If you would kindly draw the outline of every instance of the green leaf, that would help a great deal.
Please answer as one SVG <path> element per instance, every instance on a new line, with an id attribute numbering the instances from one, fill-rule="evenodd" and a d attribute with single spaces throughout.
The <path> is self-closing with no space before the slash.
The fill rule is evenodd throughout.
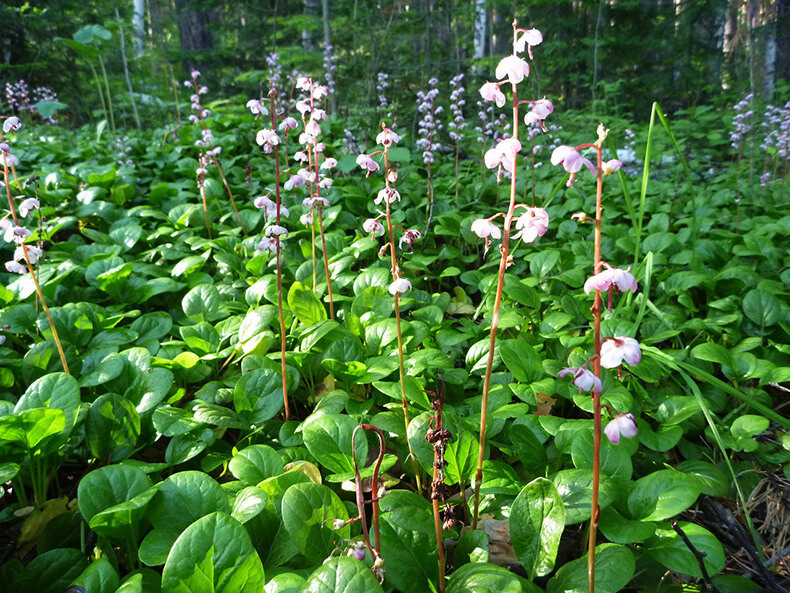
<path id="1" fill-rule="evenodd" d="M 544 478 L 537 478 L 522 489 L 512 506 L 509 520 L 510 532 L 514 550 L 523 567 L 532 578 L 549 574 L 554 568 L 561 536 L 565 525 L 565 510 L 562 499 L 554 483 Z"/>
<path id="2" fill-rule="evenodd" d="M 306 326 L 309 327 L 327 319 L 327 314 L 325 309 L 313 291 L 300 282 L 294 282 L 289 291 L 287 297 L 288 305 L 295 317 Z"/>
<path id="3" fill-rule="evenodd" d="M 782 304 L 773 294 L 761 289 L 750 290 L 744 297 L 743 302 L 743 310 L 746 316 L 755 323 L 763 327 L 768 327 L 776 323 L 781 319 L 782 311 Z"/>
<path id="4" fill-rule="evenodd" d="M 173 543 L 185 528 L 199 519 L 215 511 L 229 514 L 230 508 L 226 493 L 216 480 L 207 474 L 197 471 L 185 471 L 169 476 L 163 483 L 149 505 L 148 517 L 154 528 L 143 540 L 140 549 L 140 559 L 149 566 L 155 566 L 164 563 Z"/>
<path id="5" fill-rule="evenodd" d="M 675 466 L 676 470 L 684 474 L 694 476 L 700 480 L 703 494 L 715 497 L 724 497 L 728 495 L 730 487 L 730 483 L 726 475 L 717 467 L 707 461 L 689 459 L 680 463 Z"/>
<path id="6" fill-rule="evenodd" d="M 332 554 L 333 550 L 340 547 L 342 540 L 350 536 L 350 527 L 346 526 L 340 529 L 334 529 L 333 520 L 339 519 L 345 522 L 349 517 L 345 505 L 333 491 L 324 485 L 308 482 L 294 485 L 287 489 L 282 499 L 282 520 L 288 532 L 301 553 L 313 564 L 319 564 Z"/>
<path id="7" fill-rule="evenodd" d="M 124 364 L 124 360 L 116 352 L 111 352 L 102 358 L 95 367 L 91 368 L 90 372 L 86 372 L 87 358 L 83 365 L 82 374 L 79 380 L 79 387 L 93 387 L 104 384 L 117 377 L 123 372 Z M 92 355 L 91 351 L 88 356 Z"/>
<path id="8" fill-rule="evenodd" d="M 83 517 L 99 535 L 120 539 L 125 539 L 134 534 L 148 501 L 141 498 L 138 503 L 121 508 L 123 504 L 127 503 L 151 488 L 151 482 L 147 475 L 139 468 L 120 464 L 98 468 L 88 473 L 80 482 L 78 488 L 78 504 Z"/>
<path id="9" fill-rule="evenodd" d="M 719 343 L 707 342 L 694 347 L 691 352 L 693 356 L 699 359 L 717 363 L 727 367 L 732 370 L 737 370 L 738 367 L 731 353 Z"/>
<path id="10" fill-rule="evenodd" d="M 66 109 L 68 105 L 59 101 L 39 101 L 34 104 L 35 110 L 44 118 L 52 118 L 58 110 Z"/>
<path id="11" fill-rule="evenodd" d="M 269 369 L 255 369 L 242 375 L 235 385 L 233 397 L 235 409 L 242 419 L 251 424 L 261 424 L 277 415 L 284 406 L 282 377 L 276 372 Z"/>
<path id="12" fill-rule="evenodd" d="M 592 470 L 586 469 L 569 469 L 557 472 L 552 478 L 565 505 L 565 525 L 580 523 L 591 518 Z M 599 489 L 599 505 L 602 509 L 609 505 L 615 498 L 615 488 L 613 483 L 606 475 L 601 475 Z"/>
<path id="13" fill-rule="evenodd" d="M 244 484 L 248 486 L 256 485 L 266 479 L 283 473 L 283 463 L 281 458 L 274 449 L 266 445 L 259 444 L 246 447 L 233 456 L 229 463 L 229 468 L 232 474 Z"/>
<path id="14" fill-rule="evenodd" d="M 6 416 L 0 418 L 0 443 L 6 442 L 11 443 L 15 442 L 20 444 L 28 450 L 33 450 L 44 440 L 63 431 L 66 425 L 65 413 L 61 409 L 43 408 L 34 408 Z"/>
<path id="15" fill-rule="evenodd" d="M 308 578 L 299 593 L 383 593 L 383 589 L 369 568 L 361 562 L 349 557 L 342 556 L 330 559 L 314 571 Z"/>
<path id="16" fill-rule="evenodd" d="M 541 358 L 532 346 L 522 340 L 512 339 L 500 341 L 499 350 L 502 360 L 517 381 L 524 383 L 534 383 L 543 377 L 544 373 Z"/>
<path id="17" fill-rule="evenodd" d="M 695 477 L 670 469 L 653 472 L 635 482 L 628 497 L 628 508 L 633 517 L 639 519 L 647 521 L 658 521 L 673 517 L 690 507 L 696 500 L 702 489 L 701 482 Z"/>
<path id="18" fill-rule="evenodd" d="M 447 463 L 446 470 L 447 484 L 468 483 L 472 475 L 476 468 L 478 449 L 479 449 L 477 440 L 470 431 L 462 431 L 459 436 L 450 442 L 446 448 L 445 459 Z"/>
<path id="19" fill-rule="evenodd" d="M 385 581 L 399 591 L 426 591 L 436 586 L 438 575 L 436 541 L 431 504 L 417 493 L 401 490 L 397 490 L 388 493 L 380 502 L 381 514 L 381 531 L 382 553 L 386 566 Z"/>
<path id="20" fill-rule="evenodd" d="M 130 456 L 134 451 L 141 432 L 141 422 L 140 417 L 132 402 L 117 394 L 106 394 L 99 397 L 91 404 L 86 423 L 86 439 L 91 452 L 97 459 L 106 462 L 119 462 Z"/>
<path id="21" fill-rule="evenodd" d="M 655 536 L 646 542 L 644 549 L 646 554 L 656 561 L 671 570 L 698 578 L 702 577 L 698 561 L 678 534 L 672 528 L 657 530 Z M 714 575 L 722 570 L 725 565 L 725 552 L 723 546 L 714 535 L 704 528 L 693 523 L 679 522 L 679 526 L 688 537 L 691 542 L 704 556 L 704 563 L 709 575 Z"/>
<path id="22" fill-rule="evenodd" d="M 79 577 L 77 577 L 71 584 L 83 587 L 89 593 L 114 593 L 120 584 L 120 579 L 115 569 L 107 558 L 101 557 L 88 566 Z"/>
<path id="23" fill-rule="evenodd" d="M 194 522 L 178 537 L 169 553 L 162 575 L 162 589 L 170 593 L 195 593 L 199 592 L 224 593 L 260 593 L 265 583 L 263 567 L 246 531 L 242 525 L 224 512 L 214 512 Z"/>
<path id="24" fill-rule="evenodd" d="M 48 551 L 34 558 L 24 569 L 22 573 L 14 582 L 14 590 L 39 593 L 61 593 L 84 571 L 88 564 L 86 557 L 80 550 L 72 548 L 60 548 Z"/>
<path id="25" fill-rule="evenodd" d="M 453 572 L 448 581 L 446 593 L 522 593 L 523 589 L 517 576 L 503 567 L 487 563 L 470 563 L 462 566 Z"/>
<path id="26" fill-rule="evenodd" d="M 338 414 L 327 414 L 316 418 L 303 426 L 303 435 L 305 446 L 321 465 L 336 474 L 342 474 L 353 473 L 354 469 L 351 446 L 352 434 L 358 423 L 350 416 Z M 367 459 L 368 444 L 363 431 L 358 431 L 355 442 L 356 446 L 356 459 L 361 470 Z"/>
<path id="27" fill-rule="evenodd" d="M 69 433 L 76 422 L 77 411 L 81 402 L 79 386 L 76 379 L 70 375 L 62 372 L 56 372 L 45 375 L 33 382 L 27 389 L 14 408 L 16 412 L 37 408 L 56 408 L 63 411 L 65 418 L 65 426 Z"/>
<path id="28" fill-rule="evenodd" d="M 211 284 L 201 284 L 196 286 L 186 294 L 182 300 L 182 307 L 185 315 L 195 322 L 206 321 L 214 321 L 219 315 L 219 306 L 221 299 L 219 292 L 215 286 Z"/>
<path id="29" fill-rule="evenodd" d="M 633 576 L 635 568 L 635 561 L 632 553 L 626 546 L 608 543 L 596 546 L 595 563 L 595 593 L 616 593 L 624 588 L 629 582 Z M 587 554 L 582 557 L 564 564 L 548 582 L 546 586 L 547 593 L 588 593 L 588 579 Z"/>

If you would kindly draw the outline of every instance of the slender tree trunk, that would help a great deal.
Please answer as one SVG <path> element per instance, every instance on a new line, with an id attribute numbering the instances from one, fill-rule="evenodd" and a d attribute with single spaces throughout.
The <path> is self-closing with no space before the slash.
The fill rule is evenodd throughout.
<path id="1" fill-rule="evenodd" d="M 758 86 L 757 57 L 757 46 L 755 32 L 759 10 L 757 0 L 747 0 L 746 10 L 747 10 L 746 20 L 747 24 L 747 49 L 750 93 L 754 94 Z"/>
<path id="2" fill-rule="evenodd" d="M 765 28 L 765 44 L 764 67 L 764 75 L 762 89 L 764 101 L 769 103 L 773 100 L 776 69 L 777 45 L 777 28 L 778 2 L 775 1 L 770 8 L 770 20 Z"/>
<path id="3" fill-rule="evenodd" d="M 145 52 L 144 43 L 144 26 L 145 0 L 134 0 L 133 9 L 133 18 L 132 22 L 134 46 L 134 53 L 135 57 L 139 57 L 143 56 Z"/>
<path id="4" fill-rule="evenodd" d="M 331 46 L 330 12 L 329 9 L 329 0 L 322 0 L 322 17 L 323 23 L 324 41 L 327 46 Z M 330 114 L 334 116 L 337 112 L 336 90 L 334 85 L 330 88 L 329 100 Z"/>
<path id="5" fill-rule="evenodd" d="M 120 35 L 122 63 L 123 63 L 125 77 L 127 84 L 129 96 L 133 112 L 134 121 L 137 129 L 141 130 L 141 124 L 136 105 L 130 73 L 129 74 L 128 62 L 125 47 L 125 38 L 123 26 L 118 7 L 114 0 L 113 3 L 115 10 L 115 15 L 119 25 L 119 31 Z"/>
<path id="6" fill-rule="evenodd" d="M 775 0 L 777 6 L 776 11 L 776 26 L 777 56 L 775 77 L 781 79 L 790 80 L 790 0 Z"/>
<path id="7" fill-rule="evenodd" d="M 303 0 L 304 14 L 307 17 L 305 25 L 301 32 L 302 47 L 305 51 L 315 50 L 315 41 L 313 35 L 313 17 L 317 17 L 318 11 L 318 0 Z"/>
<path id="8" fill-rule="evenodd" d="M 211 22 L 210 14 L 207 10 L 196 12 L 191 10 L 189 0 L 175 0 L 175 5 L 180 38 L 180 47 L 182 52 L 191 53 L 203 52 L 213 49 L 213 39 L 207 27 Z M 182 66 L 185 73 L 189 73 L 193 65 L 191 57 L 184 57 Z"/>
<path id="9" fill-rule="evenodd" d="M 488 37 L 488 12 L 486 8 L 486 0 L 475 0 L 474 42 L 474 59 L 480 59 L 486 57 L 486 49 Z"/>

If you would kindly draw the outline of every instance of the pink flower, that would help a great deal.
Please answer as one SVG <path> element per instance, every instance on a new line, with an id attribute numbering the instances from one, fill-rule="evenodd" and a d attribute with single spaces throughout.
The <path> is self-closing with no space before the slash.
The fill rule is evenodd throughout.
<path id="1" fill-rule="evenodd" d="M 323 163 L 321 164 L 320 169 L 325 170 L 330 170 L 336 166 L 337 166 L 338 162 L 335 158 L 329 158 L 325 159 Z"/>
<path id="2" fill-rule="evenodd" d="M 411 230 L 407 230 L 401 238 L 399 242 L 399 248 L 402 249 L 403 243 L 405 242 L 409 245 L 409 249 L 413 251 L 413 242 L 421 237 L 421 232 L 415 228 Z"/>
<path id="3" fill-rule="evenodd" d="M 22 122 L 20 118 L 15 116 L 9 116 L 3 123 L 3 132 L 6 133 L 19 130 L 22 126 Z"/>
<path id="4" fill-rule="evenodd" d="M 486 165 L 490 170 L 501 166 L 507 171 L 512 173 L 513 171 L 515 156 L 521 149 L 522 145 L 516 138 L 507 138 L 486 152 L 484 159 Z"/>
<path id="5" fill-rule="evenodd" d="M 15 260 L 5 262 L 6 269 L 10 272 L 19 274 L 23 274 L 27 271 L 27 267 Z"/>
<path id="6" fill-rule="evenodd" d="M 260 196 L 254 199 L 254 206 L 259 209 L 264 208 L 268 211 L 271 208 L 276 208 L 276 203 L 269 198 L 268 195 Z"/>
<path id="7" fill-rule="evenodd" d="M 311 226 L 313 223 L 313 217 L 311 213 L 307 213 L 300 216 L 300 221 L 303 225 L 307 226 Z"/>
<path id="8" fill-rule="evenodd" d="M 384 188 L 379 191 L 375 200 L 374 201 L 375 204 L 381 204 L 383 201 L 390 204 L 396 201 L 400 201 L 400 195 L 398 191 L 393 188 L 388 186 Z"/>
<path id="9" fill-rule="evenodd" d="M 552 102 L 544 98 L 533 103 L 531 111 L 526 114 L 524 120 L 527 125 L 538 123 L 543 127 L 543 121 L 552 113 L 554 108 Z"/>
<path id="10" fill-rule="evenodd" d="M 525 60 L 516 56 L 512 55 L 502 59 L 498 65 L 495 72 L 496 78 L 500 80 L 507 78 L 511 84 L 519 84 L 525 77 L 529 76 L 529 66 Z"/>
<path id="11" fill-rule="evenodd" d="M 402 138 L 397 134 L 388 128 L 384 128 L 376 137 L 376 143 L 386 147 L 390 147 L 393 143 L 397 143 Z"/>
<path id="12" fill-rule="evenodd" d="M 526 46 L 530 59 L 533 59 L 531 48 L 542 43 L 543 39 L 542 33 L 538 30 L 533 28 L 524 32 L 516 42 L 516 51 L 520 53 L 523 52 Z"/>
<path id="13" fill-rule="evenodd" d="M 506 100 L 504 93 L 502 92 L 498 83 L 487 82 L 480 87 L 479 92 L 482 98 L 487 101 L 495 101 L 498 107 L 503 107 Z"/>
<path id="14" fill-rule="evenodd" d="M 276 253 L 276 247 L 277 243 L 275 239 L 271 237 L 264 236 L 259 243 L 257 247 L 257 250 L 262 252 L 267 251 L 274 253 Z"/>
<path id="15" fill-rule="evenodd" d="M 251 113 L 257 116 L 260 115 L 266 115 L 267 111 L 261 101 L 257 99 L 250 99 L 246 104 L 246 108 L 250 109 Z"/>
<path id="16" fill-rule="evenodd" d="M 527 208 L 523 214 L 517 219 L 516 224 L 517 233 L 512 237 L 515 239 L 521 239 L 527 243 L 532 243 L 539 236 L 543 236 L 547 230 L 549 219 L 547 212 L 541 208 Z"/>
<path id="17" fill-rule="evenodd" d="M 367 170 L 366 176 L 373 172 L 379 170 L 379 164 L 375 161 L 369 155 L 365 154 L 359 154 L 356 159 L 356 163 L 362 168 Z"/>
<path id="18" fill-rule="evenodd" d="M 278 236 L 283 235 L 288 236 L 288 232 L 286 228 L 279 225 L 273 224 L 265 229 L 265 236 Z"/>
<path id="19" fill-rule="evenodd" d="M 394 295 L 408 291 L 412 289 L 411 283 L 407 279 L 403 278 L 398 278 L 390 284 L 389 289 L 390 294 Z"/>
<path id="20" fill-rule="evenodd" d="M 19 204 L 19 215 L 23 218 L 27 216 L 30 211 L 34 210 L 38 210 L 40 206 L 39 200 L 31 197 L 24 200 Z"/>
<path id="21" fill-rule="evenodd" d="M 297 187 L 302 186 L 305 182 L 305 178 L 298 174 L 294 174 L 283 184 L 283 188 L 287 191 L 289 191 Z"/>
<path id="22" fill-rule="evenodd" d="M 376 235 L 384 235 L 384 227 L 378 220 L 374 219 L 367 219 L 363 224 L 363 230 L 367 233 L 371 233 L 371 239 L 374 239 Z"/>
<path id="23" fill-rule="evenodd" d="M 619 445 L 621 435 L 626 437 L 631 438 L 637 435 L 637 426 L 634 416 L 630 413 L 624 414 L 618 413 L 616 417 L 608 423 L 604 430 L 605 434 L 613 445 Z"/>
<path id="24" fill-rule="evenodd" d="M 622 161 L 615 159 L 613 159 L 603 163 L 602 166 L 603 175 L 609 175 L 615 172 L 620 169 L 623 165 Z"/>
<path id="25" fill-rule="evenodd" d="M 637 340 L 629 337 L 614 337 L 602 343 L 600 356 L 601 366 L 610 369 L 618 368 L 624 360 L 631 366 L 635 366 L 641 361 L 641 350 Z"/>
<path id="26" fill-rule="evenodd" d="M 556 148 L 553 152 L 551 158 L 552 165 L 557 165 L 562 164 L 566 171 L 573 174 L 581 170 L 582 166 L 586 166 L 592 174 L 596 174 L 594 168 L 591 162 L 585 158 L 573 147 L 563 145 Z"/>
<path id="27" fill-rule="evenodd" d="M 258 132 L 256 137 L 256 141 L 259 145 L 263 145 L 274 146 L 279 144 L 279 138 L 275 131 L 271 129 L 263 129 Z"/>
<path id="28" fill-rule="evenodd" d="M 490 219 L 477 219 L 472 223 L 471 228 L 472 232 L 476 234 L 478 237 L 488 239 L 488 237 L 495 239 L 500 239 L 502 235 L 499 227 L 494 224 Z"/>
<path id="29" fill-rule="evenodd" d="M 584 291 L 588 294 L 594 290 L 605 291 L 614 286 L 620 293 L 630 289 L 634 294 L 638 287 L 636 279 L 629 271 L 616 268 L 609 268 L 598 274 L 587 279 L 584 285 Z"/>
<path id="30" fill-rule="evenodd" d="M 283 119 L 283 120 L 277 128 L 282 131 L 287 129 L 291 129 L 291 130 L 296 128 L 298 124 L 297 120 L 290 116 Z"/>
<path id="31" fill-rule="evenodd" d="M 565 368 L 560 371 L 557 376 L 562 377 L 571 373 L 574 377 L 572 382 L 579 388 L 580 393 L 587 391 L 593 390 L 597 393 L 601 393 L 602 389 L 602 384 L 600 378 L 596 377 L 590 370 L 585 367 L 575 367 Z"/>

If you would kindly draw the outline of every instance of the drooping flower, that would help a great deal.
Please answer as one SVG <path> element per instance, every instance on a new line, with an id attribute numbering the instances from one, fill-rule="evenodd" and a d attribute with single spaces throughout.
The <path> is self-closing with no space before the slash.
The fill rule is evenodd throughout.
<path id="1" fill-rule="evenodd" d="M 24 218 L 27 217 L 28 213 L 33 210 L 39 210 L 40 206 L 39 200 L 33 197 L 24 199 L 19 205 L 19 215 Z"/>
<path id="2" fill-rule="evenodd" d="M 389 287 L 389 291 L 393 296 L 399 293 L 402 293 L 411 290 L 412 286 L 408 280 L 404 278 L 398 278 L 391 283 Z"/>
<path id="3" fill-rule="evenodd" d="M 367 233 L 371 233 L 371 239 L 374 239 L 376 235 L 383 235 L 385 230 L 383 225 L 379 221 L 375 219 L 367 219 L 363 224 L 363 230 Z"/>
<path id="4" fill-rule="evenodd" d="M 547 212 L 541 208 L 527 208 L 523 214 L 516 220 L 516 226 L 517 232 L 513 238 L 522 240 L 526 243 L 533 243 L 538 236 L 543 236 L 547 230 L 549 219 Z"/>
<path id="5" fill-rule="evenodd" d="M 562 369 L 557 375 L 559 378 L 569 374 L 573 374 L 573 384 L 579 388 L 580 393 L 587 391 L 593 390 L 597 393 L 601 393 L 602 389 L 602 384 L 600 378 L 596 377 L 593 372 L 589 370 L 586 366 L 580 367 L 571 367 Z"/>
<path id="6" fill-rule="evenodd" d="M 614 337 L 604 342 L 601 347 L 600 360 L 602 366 L 609 369 L 613 369 L 619 367 L 624 360 L 631 366 L 635 366 L 641 361 L 641 350 L 637 340 L 629 337 Z"/>
<path id="7" fill-rule="evenodd" d="M 557 165 L 562 164 L 566 171 L 573 174 L 581 170 L 582 166 L 586 166 L 591 173 L 595 175 L 595 169 L 591 162 L 580 154 L 575 148 L 568 146 L 562 145 L 554 149 L 551 158 L 552 165 Z"/>
<path id="8" fill-rule="evenodd" d="M 554 107 L 552 102 L 544 98 L 534 102 L 532 105 L 532 109 L 526 114 L 524 120 L 526 125 L 536 124 L 540 124 L 545 131 L 545 126 L 543 122 L 553 111 Z"/>
<path id="9" fill-rule="evenodd" d="M 263 104 L 261 100 L 257 99 L 251 99 L 246 103 L 246 107 L 257 117 L 261 115 L 267 115 L 268 112 L 266 108 Z"/>
<path id="10" fill-rule="evenodd" d="M 604 176 L 609 175 L 615 172 L 621 168 L 623 164 L 620 160 L 616 159 L 612 159 L 607 161 L 602 164 L 602 171 Z"/>
<path id="11" fill-rule="evenodd" d="M 273 146 L 278 145 L 280 140 L 279 137 L 273 129 L 262 129 L 257 133 L 256 138 L 257 144 L 264 146 L 264 150 L 267 152 L 271 152 Z"/>
<path id="12" fill-rule="evenodd" d="M 500 166 L 509 172 L 513 172 L 515 156 L 521 149 L 522 145 L 517 139 L 512 137 L 501 141 L 495 146 L 487 151 L 484 157 L 485 164 L 490 170 Z"/>
<path id="13" fill-rule="evenodd" d="M 615 287 L 620 293 L 629 290 L 635 293 L 638 287 L 636 279 L 628 270 L 624 270 L 617 268 L 609 268 L 587 279 L 584 285 L 584 291 L 588 294 L 594 290 L 605 291 L 609 290 L 611 287 Z"/>
<path id="14" fill-rule="evenodd" d="M 502 92 L 498 83 L 490 82 L 486 82 L 480 87 L 479 92 L 482 98 L 487 101 L 495 101 L 498 107 L 503 107 L 506 101 L 506 98 L 503 92 Z"/>
<path id="15" fill-rule="evenodd" d="M 367 170 L 366 176 L 373 172 L 377 171 L 380 167 L 379 164 L 368 155 L 363 153 L 357 156 L 356 163 L 362 168 Z"/>
<path id="16" fill-rule="evenodd" d="M 413 251 L 413 242 L 421 237 L 421 232 L 416 229 L 412 229 L 406 231 L 399 241 L 399 247 L 401 250 L 404 242 L 409 246 L 409 249 Z"/>
<path id="17" fill-rule="evenodd" d="M 626 414 L 618 413 L 616 417 L 608 423 L 604 430 L 605 434 L 613 445 L 619 445 L 621 435 L 630 438 L 636 436 L 638 431 L 636 422 L 633 414 L 629 413 Z"/>
<path id="18" fill-rule="evenodd" d="M 399 135 L 388 128 L 384 128 L 376 137 L 376 143 L 381 145 L 385 147 L 388 147 L 395 143 L 399 142 L 401 138 Z"/>
<path id="19" fill-rule="evenodd" d="M 500 80 L 507 78 L 511 84 L 519 84 L 524 78 L 529 76 L 529 65 L 524 59 L 511 55 L 502 59 L 499 63 L 495 71 L 496 78 Z"/>
<path id="20" fill-rule="evenodd" d="M 397 190 L 390 186 L 386 186 L 379 191 L 376 198 L 374 199 L 374 203 L 377 205 L 383 202 L 391 204 L 396 201 L 400 201 L 400 195 Z"/>
<path id="21" fill-rule="evenodd" d="M 472 223 L 471 228 L 472 232 L 475 233 L 478 237 L 488 239 L 488 237 L 495 239 L 499 239 L 502 237 L 500 228 L 493 223 L 490 219 L 477 219 Z"/>
<path id="22" fill-rule="evenodd" d="M 516 40 L 516 51 L 520 53 L 523 52 L 526 46 L 530 59 L 533 59 L 532 51 L 532 47 L 541 44 L 543 40 L 542 32 L 534 28 L 523 32 L 524 33 Z"/>
<path id="23" fill-rule="evenodd" d="M 15 116 L 9 116 L 3 123 L 3 132 L 6 133 L 19 130 L 22 126 L 22 121 L 19 117 Z"/>

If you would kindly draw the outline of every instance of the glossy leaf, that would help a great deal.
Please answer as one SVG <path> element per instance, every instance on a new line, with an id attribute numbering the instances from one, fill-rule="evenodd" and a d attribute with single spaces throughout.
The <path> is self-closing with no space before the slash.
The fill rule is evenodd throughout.
<path id="1" fill-rule="evenodd" d="M 561 497 L 554 483 L 544 478 L 539 478 L 524 486 L 512 506 L 509 521 L 510 531 L 514 550 L 522 565 L 530 577 L 544 576 L 550 573 L 553 569 L 565 523 L 565 508 Z"/>

